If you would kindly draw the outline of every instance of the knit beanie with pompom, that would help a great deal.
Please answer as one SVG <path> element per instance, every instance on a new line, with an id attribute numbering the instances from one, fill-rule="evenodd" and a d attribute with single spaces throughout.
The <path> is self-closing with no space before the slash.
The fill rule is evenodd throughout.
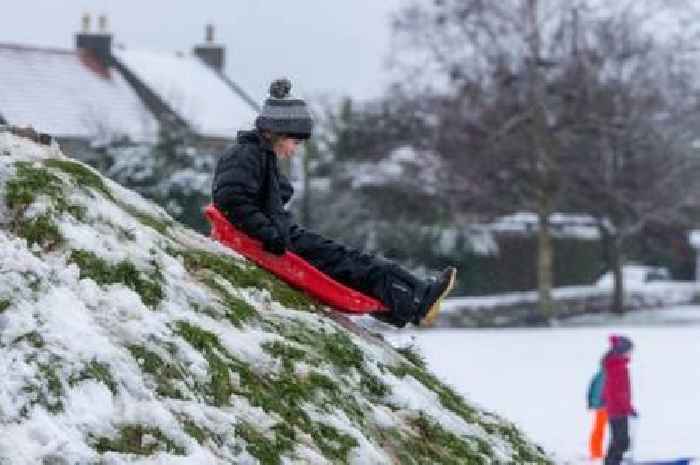
<path id="1" fill-rule="evenodd" d="M 308 139 L 311 135 L 313 127 L 313 120 L 304 100 L 290 96 L 292 85 L 288 79 L 282 78 L 272 82 L 269 89 L 270 96 L 266 99 L 262 110 L 255 122 L 258 131 L 269 131 L 275 134 L 286 135 L 301 139 Z"/>

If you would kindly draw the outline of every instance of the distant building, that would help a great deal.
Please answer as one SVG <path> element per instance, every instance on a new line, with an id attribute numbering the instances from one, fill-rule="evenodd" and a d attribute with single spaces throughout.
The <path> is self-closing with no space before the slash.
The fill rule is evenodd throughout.
<path id="1" fill-rule="evenodd" d="M 86 15 L 83 19 L 83 31 L 76 35 L 76 49 L 59 49 L 0 43 L 0 124 L 31 125 L 39 131 L 53 134 L 65 145 L 98 146 L 113 142 L 152 142 L 157 139 L 159 128 L 184 130 L 203 145 L 219 148 L 234 139 L 237 130 L 252 126 L 258 105 L 236 82 L 224 74 L 225 48 L 215 43 L 213 26 L 207 26 L 205 43 L 194 47 L 191 53 L 168 53 L 143 51 L 113 46 L 111 34 L 107 32 L 106 18 L 100 16 L 98 32 L 90 32 L 90 18 Z"/>

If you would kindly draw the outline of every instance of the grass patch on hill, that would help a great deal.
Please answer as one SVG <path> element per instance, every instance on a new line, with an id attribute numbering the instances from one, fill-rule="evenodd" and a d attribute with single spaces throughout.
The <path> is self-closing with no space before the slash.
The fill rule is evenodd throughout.
<path id="1" fill-rule="evenodd" d="M 63 184 L 61 179 L 44 168 L 34 166 L 34 164 L 27 162 L 16 162 L 14 165 L 16 172 L 15 176 L 7 182 L 6 204 L 11 209 L 21 209 L 33 203 L 38 196 L 44 195 L 52 199 L 63 198 L 62 188 Z"/>
<path id="2" fill-rule="evenodd" d="M 141 345 L 133 345 L 128 347 L 129 350 L 143 371 L 152 376 L 156 384 L 156 390 L 157 394 L 165 397 L 183 400 L 189 397 L 183 391 L 180 386 L 184 383 L 185 375 L 184 371 L 177 363 L 165 360 L 157 354 Z"/>
<path id="3" fill-rule="evenodd" d="M 485 440 L 475 437 L 460 437 L 446 430 L 436 422 L 422 414 L 410 422 L 417 436 L 409 435 L 403 438 L 402 444 L 398 451 L 402 464 L 410 465 L 429 464 L 454 465 L 486 465 L 492 463 L 493 451 L 491 447 Z"/>
<path id="4" fill-rule="evenodd" d="M 234 295 L 230 292 L 221 284 L 211 275 L 202 278 L 202 282 L 217 293 L 222 300 L 225 311 L 224 317 L 235 326 L 241 328 L 244 322 L 254 319 L 257 315 L 255 308 L 242 299 Z"/>
<path id="5" fill-rule="evenodd" d="M 505 423 L 499 419 L 495 422 L 490 422 L 483 417 L 481 413 L 466 403 L 463 398 L 441 382 L 433 375 L 421 367 L 408 364 L 402 364 L 397 367 L 388 367 L 389 371 L 398 377 L 412 376 L 438 395 L 443 407 L 455 413 L 464 419 L 467 423 L 476 424 L 482 427 L 486 433 L 502 437 L 504 441 L 512 445 L 516 463 L 528 463 L 545 464 L 550 463 L 545 457 L 544 451 L 538 447 L 534 447 L 528 443 L 521 433 L 514 425 Z M 435 430 L 429 424 L 424 421 L 418 424 L 424 426 L 424 430 L 428 432 Z M 483 455 L 491 447 L 484 443 L 479 446 Z M 433 437 L 447 439 L 445 435 L 436 433 Z M 479 441 L 478 437 L 473 440 Z M 449 442 L 453 442 L 451 438 Z"/>
<path id="6" fill-rule="evenodd" d="M 108 284 L 121 283 L 139 294 L 144 304 L 152 308 L 158 305 L 163 298 L 163 291 L 161 285 L 162 278 L 157 269 L 147 274 L 137 270 L 133 263 L 125 260 L 115 265 L 111 265 L 90 251 L 82 250 L 72 250 L 70 257 L 70 261 L 77 264 L 80 269 L 80 278 L 90 278 L 100 285 Z"/>
<path id="7" fill-rule="evenodd" d="M 69 175 L 76 184 L 83 188 L 89 188 L 100 192 L 113 201 L 115 200 L 112 194 L 105 185 L 101 176 L 83 164 L 73 161 L 65 159 L 47 159 L 44 163 L 47 167 L 59 170 Z"/>
<path id="8" fill-rule="evenodd" d="M 5 202 L 8 207 L 15 212 L 16 217 L 13 223 L 13 229 L 17 235 L 26 239 L 30 247 L 36 244 L 49 249 L 59 245 L 64 241 L 53 219 L 53 214 L 64 212 L 79 216 L 84 212 L 80 207 L 68 205 L 64 198 L 62 180 L 42 167 L 37 167 L 28 162 L 16 162 L 14 165 L 16 172 L 15 176 L 7 182 L 7 188 Z M 47 212 L 32 218 L 24 218 L 24 210 L 40 196 L 45 196 L 53 207 Z"/>
<path id="9" fill-rule="evenodd" d="M 98 360 L 91 360 L 80 372 L 80 373 L 72 375 L 69 379 L 69 386 L 74 386 L 80 382 L 91 379 L 103 383 L 111 391 L 113 395 L 117 395 L 117 384 L 112 376 L 108 365 L 97 361 Z"/>
<path id="10" fill-rule="evenodd" d="M 157 428 L 137 424 L 133 425 L 125 425 L 121 426 L 116 437 L 90 437 L 94 450 L 100 453 L 112 452 L 123 453 L 138 455 L 152 455 L 158 452 L 166 452 L 175 455 L 185 455 L 185 448 L 178 445 Z"/>
<path id="11" fill-rule="evenodd" d="M 142 224 L 153 229 L 159 233 L 165 235 L 169 227 L 173 226 L 174 223 L 170 220 L 160 219 L 154 216 L 138 210 L 131 206 L 123 204 L 119 205 Z"/>
<path id="12" fill-rule="evenodd" d="M 224 349 L 216 335 L 182 320 L 177 325 L 176 332 L 202 354 L 209 364 L 209 384 L 205 387 L 209 401 L 218 406 L 228 405 L 231 394 L 247 398 L 251 405 L 261 408 L 269 414 L 274 413 L 285 421 L 269 431 L 259 431 L 253 428 L 244 429 L 240 434 L 250 445 L 249 451 L 263 463 L 279 464 L 282 456 L 291 452 L 298 430 L 312 437 L 319 450 L 339 464 L 347 463 L 347 456 L 350 449 L 357 446 L 356 440 L 326 424 L 312 420 L 303 407 L 308 404 L 323 405 L 329 414 L 337 408 L 363 424 L 364 411 L 354 398 L 343 393 L 338 382 L 321 373 L 315 372 L 301 374 L 295 373 L 293 361 L 302 359 L 305 352 L 286 343 L 265 344 L 264 348 L 273 355 L 281 357 L 283 369 L 278 373 L 259 373 L 247 364 L 234 357 Z M 343 368 L 357 363 L 357 355 L 336 355 Z M 237 374 L 238 383 L 231 382 L 231 372 Z"/>
<path id="13" fill-rule="evenodd" d="M 248 265 L 228 255 L 219 255 L 202 251 L 186 251 L 182 253 L 185 266 L 190 272 L 196 272 L 204 269 L 216 273 L 222 278 L 230 282 L 233 286 L 243 288 L 250 287 L 268 290 L 274 300 L 287 307 L 299 310 L 307 311 L 315 302 L 301 292 L 294 289 L 268 272 L 256 266 Z"/>

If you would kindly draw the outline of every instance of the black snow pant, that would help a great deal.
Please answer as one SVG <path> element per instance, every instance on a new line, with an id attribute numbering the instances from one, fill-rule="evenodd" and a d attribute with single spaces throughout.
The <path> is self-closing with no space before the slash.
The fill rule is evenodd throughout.
<path id="1" fill-rule="evenodd" d="M 621 462 L 624 454 L 628 449 L 630 445 L 630 440 L 628 422 L 628 416 L 610 418 L 610 425 L 611 435 L 607 453 L 605 459 L 605 465 L 619 465 Z"/>
<path id="2" fill-rule="evenodd" d="M 411 321 L 417 323 L 416 318 L 422 298 L 427 291 L 428 283 L 416 277 L 396 264 L 382 257 L 366 253 L 353 249 L 296 225 L 289 228 L 289 250 L 302 257 L 318 269 L 342 284 L 379 300 L 391 310 L 390 322 L 398 326 L 402 326 Z"/>

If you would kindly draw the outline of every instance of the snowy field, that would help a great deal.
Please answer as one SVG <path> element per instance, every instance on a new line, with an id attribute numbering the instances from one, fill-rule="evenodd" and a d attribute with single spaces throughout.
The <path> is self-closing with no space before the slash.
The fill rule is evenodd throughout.
<path id="1" fill-rule="evenodd" d="M 607 349 L 609 333 L 616 332 L 631 336 L 636 345 L 631 366 L 633 401 L 639 413 L 635 443 L 635 459 L 640 460 L 663 459 L 682 457 L 700 457 L 700 323 L 698 307 L 673 310 L 696 317 L 683 319 L 681 324 L 642 326 L 633 322 L 604 326 L 567 328 L 490 330 L 446 329 L 417 332 L 412 334 L 433 371 L 458 390 L 467 398 L 514 421 L 533 439 L 555 455 L 558 463 L 579 463 L 584 461 L 592 418 L 585 405 L 586 388 L 603 352 Z"/>

